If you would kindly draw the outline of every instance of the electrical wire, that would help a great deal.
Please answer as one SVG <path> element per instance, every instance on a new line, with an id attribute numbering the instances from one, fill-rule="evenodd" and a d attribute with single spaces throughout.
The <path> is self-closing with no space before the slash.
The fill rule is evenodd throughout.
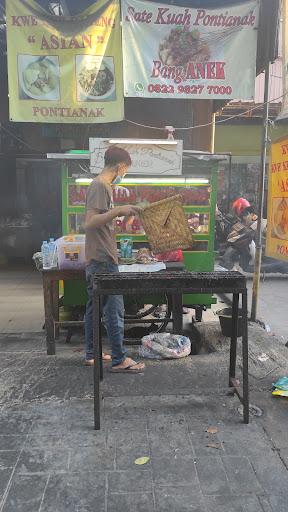
<path id="1" fill-rule="evenodd" d="M 215 125 L 229 121 L 243 116 L 258 109 L 261 109 L 267 103 L 262 103 L 258 105 L 243 112 L 226 118 L 218 121 L 215 121 Z M 0 126 L 0 130 L 2 130 L 8 134 L 13 138 L 17 140 L 23 144 L 23 145 L 32 150 L 37 154 L 43 154 L 37 150 L 27 143 L 1 124 Z M 165 131 L 165 128 L 161 127 L 156 127 L 139 123 L 128 119 L 123 119 L 127 122 L 134 125 L 145 128 L 150 129 L 156 130 Z M 200 125 L 193 126 L 187 127 L 175 127 L 175 131 L 179 131 L 192 130 L 196 129 L 210 126 L 214 124 L 212 120 L 212 122 Z M 267 102 L 269 104 L 273 103 L 279 99 L 284 98 L 288 93 L 288 91 L 286 91 L 280 96 L 272 99 Z"/>
<path id="2" fill-rule="evenodd" d="M 78 163 L 78 166 L 80 169 L 81 170 L 85 173 L 88 174 L 90 174 L 90 168 L 88 165 L 87 167 L 83 166 L 82 165 Z"/>
<path id="3" fill-rule="evenodd" d="M 28 144 L 22 139 L 17 136 L 16 135 L 1 124 L 0 126 L 0 130 L 2 130 L 8 134 L 13 138 L 17 140 L 30 149 L 31 149 L 37 153 L 38 154 L 42 154 L 40 151 L 35 148 L 34 148 Z"/>
<path id="4" fill-rule="evenodd" d="M 218 121 L 215 121 L 215 125 L 218 124 L 226 122 L 245 115 L 255 110 L 263 108 L 263 106 L 267 103 L 262 103 L 258 105 L 243 112 Z M 212 122 L 200 125 L 193 126 L 187 127 L 174 127 L 175 131 L 193 130 L 194 129 L 206 127 L 210 126 L 214 124 L 213 120 Z M 134 125 L 149 129 L 165 131 L 165 128 L 161 127 L 163 128 L 147 125 L 141 124 L 128 119 L 123 119 L 127 122 Z M 280 96 L 272 99 L 267 102 L 269 104 L 274 102 L 284 97 L 288 94 L 288 91 L 286 91 Z"/>

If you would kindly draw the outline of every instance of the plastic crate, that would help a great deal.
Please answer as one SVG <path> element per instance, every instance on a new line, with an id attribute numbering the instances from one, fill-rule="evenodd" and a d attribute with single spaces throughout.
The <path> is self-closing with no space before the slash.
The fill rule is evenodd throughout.
<path id="1" fill-rule="evenodd" d="M 60 238 L 56 240 L 57 249 L 58 265 L 59 269 L 85 269 L 85 235 L 67 235 Z"/>

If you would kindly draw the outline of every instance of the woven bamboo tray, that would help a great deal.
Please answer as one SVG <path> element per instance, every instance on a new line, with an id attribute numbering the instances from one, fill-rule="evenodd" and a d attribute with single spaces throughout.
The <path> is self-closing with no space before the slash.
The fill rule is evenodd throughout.
<path id="1" fill-rule="evenodd" d="M 140 214 L 140 218 L 146 233 L 150 245 L 153 252 L 157 253 L 169 251 L 177 249 L 189 249 L 192 245 L 192 234 L 189 227 L 188 221 L 185 215 L 182 204 L 182 199 L 181 195 L 176 195 L 154 203 L 144 208 Z"/>

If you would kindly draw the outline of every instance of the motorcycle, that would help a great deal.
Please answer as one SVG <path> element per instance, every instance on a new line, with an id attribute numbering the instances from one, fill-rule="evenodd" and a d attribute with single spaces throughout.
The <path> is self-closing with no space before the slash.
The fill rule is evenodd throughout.
<path id="1" fill-rule="evenodd" d="M 253 272 L 255 259 L 256 249 L 255 243 L 257 226 L 257 218 L 254 214 L 251 221 L 247 224 L 243 222 L 237 217 L 231 214 L 226 215 L 218 211 L 216 217 L 216 231 L 215 235 L 216 243 L 216 247 L 220 256 L 220 264 L 225 268 L 231 270 L 235 265 L 239 265 L 246 272 Z M 263 223 L 263 248 L 261 266 L 261 272 L 274 273 L 288 273 L 288 263 L 276 260 L 270 257 L 265 256 L 265 242 L 266 220 Z"/>
<path id="2" fill-rule="evenodd" d="M 250 226 L 244 225 L 242 222 L 238 221 L 231 226 L 231 230 L 227 237 L 226 243 L 224 247 L 224 251 L 221 260 L 222 265 L 230 271 L 237 263 L 244 271 L 248 271 L 250 265 L 254 266 L 256 248 L 255 241 L 257 223 L 255 220 Z"/>

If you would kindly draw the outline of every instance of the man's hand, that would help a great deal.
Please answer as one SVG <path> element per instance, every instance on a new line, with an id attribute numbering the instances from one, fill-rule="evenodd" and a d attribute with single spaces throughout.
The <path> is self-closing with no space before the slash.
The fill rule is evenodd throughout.
<path id="1" fill-rule="evenodd" d="M 127 205 L 123 206 L 119 206 L 117 209 L 117 216 L 122 217 L 126 217 L 135 215 L 139 214 L 142 210 L 142 208 L 138 206 L 132 205 Z"/>
<path id="2" fill-rule="evenodd" d="M 132 205 L 126 205 L 110 209 L 108 212 L 102 213 L 97 210 L 88 210 L 86 214 L 85 225 L 85 229 L 96 229 L 108 224 L 117 217 L 126 217 L 133 216 L 139 214 L 142 209 L 141 207 Z"/>

